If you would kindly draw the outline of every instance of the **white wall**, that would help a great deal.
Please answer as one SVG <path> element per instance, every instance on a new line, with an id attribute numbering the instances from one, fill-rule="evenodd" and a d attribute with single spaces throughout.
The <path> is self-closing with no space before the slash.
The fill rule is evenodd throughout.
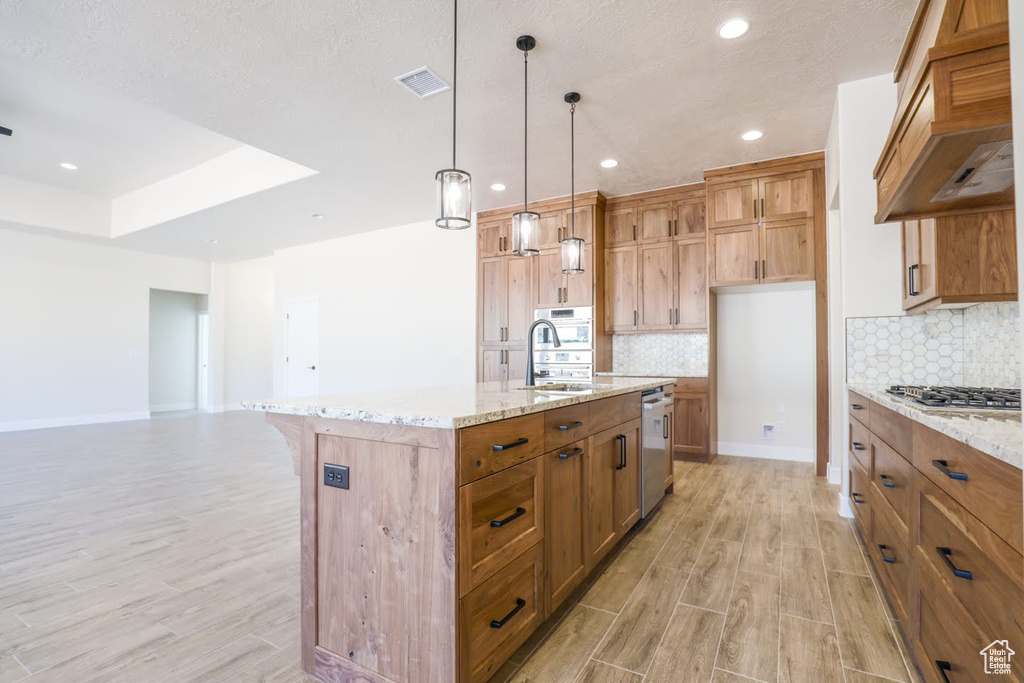
<path id="1" fill-rule="evenodd" d="M 207 293 L 210 286 L 210 264 L 6 230 L 0 230 L 0 351 L 0 431 L 111 420 L 145 418 L 148 414 L 148 324 L 150 288 Z"/>
<path id="2" fill-rule="evenodd" d="M 811 282 L 788 286 L 778 285 L 745 288 L 740 294 L 726 289 L 719 290 L 717 300 L 718 348 L 718 452 L 724 454 L 806 461 L 813 462 L 815 453 L 815 317 L 814 290 Z M 775 440 L 762 440 L 763 423 L 775 423 Z"/>
<path id="3" fill-rule="evenodd" d="M 274 257 L 261 258 L 223 265 L 227 304 L 224 309 L 224 344 L 227 351 L 224 360 L 224 402 L 228 408 L 235 408 L 242 399 L 270 398 L 273 394 Z"/>
<path id="4" fill-rule="evenodd" d="M 195 409 L 197 397 L 198 351 L 197 316 L 200 309 L 205 310 L 206 304 L 200 301 L 200 295 L 188 293 L 153 289 L 150 293 L 149 332 L 149 411 L 154 412 Z"/>
<path id="5" fill-rule="evenodd" d="M 475 229 L 451 232 L 438 229 L 428 221 L 277 251 L 274 257 L 274 393 L 282 396 L 285 390 L 285 307 L 290 297 L 318 296 L 320 320 L 320 391 L 324 394 L 404 387 L 420 387 L 471 383 L 475 381 L 476 256 Z"/>

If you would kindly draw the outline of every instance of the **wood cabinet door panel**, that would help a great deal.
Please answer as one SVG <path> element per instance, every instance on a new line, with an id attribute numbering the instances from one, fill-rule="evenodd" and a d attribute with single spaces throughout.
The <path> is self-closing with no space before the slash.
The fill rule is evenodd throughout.
<path id="1" fill-rule="evenodd" d="M 459 474 L 461 486 L 535 458 L 544 452 L 544 413 L 533 413 L 526 415 L 464 428 L 459 431 Z"/>
<path id="2" fill-rule="evenodd" d="M 875 499 L 880 502 L 884 500 L 899 521 L 895 526 L 906 531 L 910 524 L 911 484 L 913 467 L 910 463 L 876 436 L 871 439 L 871 451 L 873 460 L 872 481 L 876 494 Z"/>
<path id="3" fill-rule="evenodd" d="M 805 219 L 765 224 L 761 228 L 762 238 L 760 279 L 762 283 L 813 280 L 814 276 L 813 257 L 813 221 Z"/>
<path id="4" fill-rule="evenodd" d="M 630 331 L 636 329 L 637 319 L 637 295 L 638 283 L 636 247 L 617 247 L 606 250 L 605 288 L 606 304 L 606 327 L 611 331 Z"/>
<path id="5" fill-rule="evenodd" d="M 744 180 L 713 185 L 708 187 L 708 209 L 709 214 L 708 227 L 713 228 L 727 227 L 747 224 L 756 222 L 758 215 L 757 203 L 758 195 L 758 185 L 757 180 Z"/>
<path id="6" fill-rule="evenodd" d="M 541 540 L 544 533 L 544 463 L 542 458 L 536 458 L 459 488 L 460 502 L 460 593 L 464 595 L 490 577 L 524 551 Z"/>
<path id="7" fill-rule="evenodd" d="M 760 198 L 759 217 L 763 221 L 791 220 L 813 216 L 813 171 L 809 170 L 762 177 L 758 180 Z"/>
<path id="8" fill-rule="evenodd" d="M 868 429 L 855 419 L 849 419 L 849 448 L 852 460 L 855 460 L 866 472 L 871 473 L 872 436 Z M 876 437 L 875 442 L 884 445 L 884 442 Z"/>
<path id="9" fill-rule="evenodd" d="M 479 350 L 478 373 L 478 381 L 483 382 L 495 382 L 505 380 L 504 371 L 505 369 L 504 358 L 505 349 L 501 348 L 485 348 L 481 347 Z"/>
<path id="10" fill-rule="evenodd" d="M 507 234 L 506 225 L 507 221 L 493 221 L 478 224 L 478 256 L 483 257 L 497 256 L 502 254 L 505 246 L 504 239 Z"/>
<path id="11" fill-rule="evenodd" d="M 552 250 L 542 252 L 532 259 L 536 264 L 534 268 L 535 278 L 535 308 L 555 308 L 563 305 L 563 287 L 565 283 L 565 277 L 561 271 L 561 255 L 559 250 Z"/>
<path id="12" fill-rule="evenodd" d="M 585 527 L 585 552 L 588 573 L 609 552 L 618 538 L 614 506 L 615 502 L 615 493 L 616 467 L 620 462 L 620 444 L 616 438 L 620 432 L 613 428 L 590 436 L 587 440 L 585 456 L 585 504 L 586 508 Z"/>
<path id="13" fill-rule="evenodd" d="M 588 243 L 584 248 L 583 262 L 584 272 L 580 274 L 564 275 L 565 291 L 563 306 L 593 306 L 594 302 L 596 277 L 593 269 L 594 259 L 594 249 Z"/>
<path id="14" fill-rule="evenodd" d="M 584 550 L 584 468 L 586 448 L 586 439 L 564 445 L 545 456 L 546 472 L 545 476 L 546 504 L 546 565 L 548 604 L 549 611 L 554 611 L 584 578 L 586 569 Z"/>
<path id="15" fill-rule="evenodd" d="M 673 431 L 673 450 L 675 454 L 686 457 L 708 454 L 709 446 L 709 398 L 707 394 L 686 394 L 676 393 L 674 399 L 672 433 Z"/>
<path id="16" fill-rule="evenodd" d="M 640 258 L 639 313 L 639 330 L 665 330 L 672 329 L 674 317 L 673 293 L 673 245 L 669 242 L 652 244 L 644 244 L 639 247 Z"/>
<path id="17" fill-rule="evenodd" d="M 865 543 L 870 545 L 873 537 L 872 512 L 873 500 L 868 472 L 863 469 L 857 461 L 850 460 L 850 476 L 851 504 L 858 527 Z"/>
<path id="18" fill-rule="evenodd" d="M 918 303 L 928 301 L 938 296 L 938 281 L 937 238 L 937 222 L 935 218 L 929 218 L 920 220 L 919 231 L 919 267 L 918 279 L 915 283 L 917 289 L 920 293 L 916 299 Z"/>
<path id="19" fill-rule="evenodd" d="M 637 220 L 635 207 L 620 207 L 622 208 L 607 209 L 605 213 L 605 247 L 611 247 L 634 244 L 636 240 L 636 230 Z"/>
<path id="20" fill-rule="evenodd" d="M 902 623 L 907 624 L 911 597 L 911 577 L 912 557 L 908 544 L 904 527 L 901 527 L 884 503 L 880 503 L 877 494 L 874 499 L 872 538 L 866 549 L 886 590 L 887 596 L 895 608 L 895 614 Z"/>
<path id="21" fill-rule="evenodd" d="M 560 240 L 562 239 L 562 230 L 564 226 L 562 211 L 540 213 L 539 228 L 540 237 L 539 240 L 541 250 L 558 248 Z"/>
<path id="22" fill-rule="evenodd" d="M 676 214 L 675 237 L 681 238 L 705 236 L 707 227 L 706 202 L 703 198 L 694 200 L 681 201 L 676 204 Z"/>
<path id="23" fill-rule="evenodd" d="M 479 339 L 482 344 L 504 342 L 504 328 L 506 323 L 507 303 L 506 259 L 502 257 L 483 258 L 479 263 Z"/>
<path id="24" fill-rule="evenodd" d="M 506 258 L 507 297 L 506 332 L 506 341 L 517 343 L 527 343 L 528 330 L 533 318 L 533 302 L 531 277 L 534 258 L 527 258 L 511 256 Z"/>
<path id="25" fill-rule="evenodd" d="M 638 210 L 638 231 L 641 242 L 649 242 L 669 240 L 674 236 L 674 229 L 672 205 L 667 203 L 657 204 L 643 207 Z"/>
<path id="26" fill-rule="evenodd" d="M 903 265 L 902 275 L 903 283 L 903 305 L 904 311 L 924 301 L 919 295 L 920 273 L 920 220 L 909 220 L 902 223 L 902 243 Z"/>
<path id="27" fill-rule="evenodd" d="M 617 537 L 621 538 L 640 518 L 640 486 L 641 482 L 640 469 L 640 419 L 615 427 L 621 445 L 619 447 L 624 449 L 623 464 L 615 470 L 614 503 L 615 521 Z"/>
<path id="28" fill-rule="evenodd" d="M 526 375 L 527 355 L 527 348 L 524 346 L 509 346 L 506 350 L 505 379 L 512 381 L 525 379 Z"/>
<path id="29" fill-rule="evenodd" d="M 665 452 L 665 467 L 666 467 L 664 484 L 666 489 L 674 484 L 674 447 L 675 431 L 674 404 L 665 410 L 665 419 L 667 427 L 667 432 L 665 436 L 666 445 Z"/>
<path id="30" fill-rule="evenodd" d="M 674 329 L 702 330 L 707 329 L 708 281 L 707 277 L 706 242 L 702 240 L 689 242 L 676 241 L 675 271 L 676 300 L 675 317 L 673 324 Z"/>
<path id="31" fill-rule="evenodd" d="M 756 224 L 743 227 L 709 231 L 710 267 L 709 279 L 711 286 L 722 286 L 755 284 L 759 281 L 757 275 L 759 266 L 758 237 Z"/>
<path id="32" fill-rule="evenodd" d="M 588 245 L 593 243 L 594 239 L 594 211 L 592 206 L 577 206 L 576 211 L 575 236 L 582 238 Z M 572 236 L 573 232 L 573 227 L 571 226 L 572 214 L 571 210 L 564 210 L 563 224 L 564 228 L 563 239 L 568 236 Z"/>

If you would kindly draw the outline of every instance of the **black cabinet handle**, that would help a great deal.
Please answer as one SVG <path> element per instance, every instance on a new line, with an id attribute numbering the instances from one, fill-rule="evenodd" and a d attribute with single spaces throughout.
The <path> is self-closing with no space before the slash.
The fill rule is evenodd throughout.
<path id="1" fill-rule="evenodd" d="M 854 410 L 861 410 L 864 408 L 859 404 L 851 404 L 851 408 Z"/>
<path id="2" fill-rule="evenodd" d="M 755 279 L 759 279 L 759 269 L 758 271 L 759 264 L 757 260 L 755 258 L 754 266 L 755 264 Z"/>
<path id="3" fill-rule="evenodd" d="M 939 671 L 939 673 L 944 683 L 950 683 L 948 678 L 946 672 L 951 670 L 951 665 L 949 662 L 940 660 L 935 660 L 935 663 Z"/>
<path id="4" fill-rule="evenodd" d="M 616 467 L 616 470 L 623 470 L 626 466 L 626 435 L 618 435 L 614 438 L 619 442 L 620 447 L 619 458 L 619 463 Z"/>
<path id="5" fill-rule="evenodd" d="M 888 563 L 896 563 L 896 558 L 894 554 L 891 557 L 886 555 L 886 550 L 891 550 L 891 548 L 884 544 L 878 544 L 878 546 L 883 562 Z"/>
<path id="6" fill-rule="evenodd" d="M 516 605 L 505 617 L 500 620 L 492 620 L 490 623 L 491 628 L 500 629 L 522 609 L 526 605 L 526 601 L 521 598 L 516 598 Z"/>
<path id="7" fill-rule="evenodd" d="M 574 447 L 571 451 L 565 452 L 560 452 L 557 457 L 564 460 L 582 454 L 584 449 L 580 447 Z"/>
<path id="8" fill-rule="evenodd" d="M 766 279 L 767 275 L 766 260 L 762 259 L 761 277 Z"/>
<path id="9" fill-rule="evenodd" d="M 761 198 L 761 217 L 763 218 L 765 217 L 764 198 Z"/>
<path id="10" fill-rule="evenodd" d="M 952 551 L 949 547 L 936 547 L 936 548 L 944 562 L 949 568 L 953 572 L 954 576 L 968 580 L 973 580 L 973 576 L 972 572 L 957 568 L 950 558 Z"/>
<path id="11" fill-rule="evenodd" d="M 576 421 L 566 425 L 559 425 L 558 429 L 561 431 L 567 431 L 578 428 L 583 426 L 583 421 Z"/>
<path id="12" fill-rule="evenodd" d="M 515 512 L 504 519 L 491 521 L 490 526 L 494 528 L 499 528 L 511 522 L 526 513 L 525 509 L 521 507 L 517 507 Z"/>
<path id="13" fill-rule="evenodd" d="M 862 494 L 854 492 L 851 492 L 851 497 L 854 503 L 859 504 L 864 504 L 866 501 L 857 498 L 862 497 Z"/>
<path id="14" fill-rule="evenodd" d="M 915 264 L 908 267 L 908 296 L 918 296 L 920 292 L 914 289 L 914 272 L 919 269 L 919 264 Z"/>
<path id="15" fill-rule="evenodd" d="M 879 474 L 879 478 L 883 481 L 883 486 L 887 488 L 895 488 L 895 485 L 886 474 Z"/>
<path id="16" fill-rule="evenodd" d="M 962 481 L 968 481 L 968 476 L 966 473 L 954 472 L 949 469 L 947 460 L 932 460 L 932 465 L 952 479 Z"/>
<path id="17" fill-rule="evenodd" d="M 851 444 L 854 450 L 860 451 L 864 450 L 864 446 L 858 442 L 852 442 Z"/>
<path id="18" fill-rule="evenodd" d="M 529 442 L 529 438 L 519 438 L 512 442 L 505 444 L 496 444 L 492 446 L 494 451 L 501 451 L 506 450 L 523 445 Z"/>
<path id="19" fill-rule="evenodd" d="M 675 228 L 675 234 L 677 237 L 679 233 L 678 230 L 678 219 L 676 219 L 674 220 Z"/>
<path id="20" fill-rule="evenodd" d="M 753 217 L 756 218 L 758 217 L 757 208 L 757 200 L 756 197 L 753 201 Z"/>
<path id="21" fill-rule="evenodd" d="M 679 314 L 679 310 L 677 307 L 675 310 L 675 323 L 678 325 L 680 322 Z"/>

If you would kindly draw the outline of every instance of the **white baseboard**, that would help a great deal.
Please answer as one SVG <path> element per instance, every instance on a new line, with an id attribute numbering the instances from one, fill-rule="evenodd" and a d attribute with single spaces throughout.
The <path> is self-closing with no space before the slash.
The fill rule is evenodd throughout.
<path id="1" fill-rule="evenodd" d="M 836 485 L 842 485 L 842 469 L 839 465 L 834 465 L 829 467 L 827 475 L 828 483 Z"/>
<path id="2" fill-rule="evenodd" d="M 815 452 L 813 448 L 801 447 L 768 446 L 759 444 L 733 443 L 718 441 L 717 454 L 767 459 L 793 461 L 813 463 L 815 459 Z"/>
<path id="3" fill-rule="evenodd" d="M 839 515 L 846 518 L 853 518 L 854 514 L 850 502 L 849 497 L 845 496 L 840 496 L 839 507 Z"/>
<path id="4" fill-rule="evenodd" d="M 234 411 L 245 410 L 239 401 L 236 403 L 223 404 L 206 407 L 205 412 L 209 413 L 220 413 Z"/>
<path id="5" fill-rule="evenodd" d="M 154 405 L 150 406 L 149 412 L 152 413 L 177 411 L 192 410 L 196 410 L 196 402 L 188 402 Z"/>
<path id="6" fill-rule="evenodd" d="M 149 411 L 133 411 L 135 412 L 111 413 L 36 419 L 4 422 L 0 422 L 0 432 L 7 432 L 22 431 L 62 427 L 149 419 Z"/>

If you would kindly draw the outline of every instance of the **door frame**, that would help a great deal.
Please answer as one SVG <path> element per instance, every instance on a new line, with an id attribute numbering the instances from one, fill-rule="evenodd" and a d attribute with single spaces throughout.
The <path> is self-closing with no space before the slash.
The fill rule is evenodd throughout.
<path id="1" fill-rule="evenodd" d="M 197 383 L 196 408 L 200 411 L 205 411 L 209 409 L 209 311 L 202 311 L 197 313 Z"/>

